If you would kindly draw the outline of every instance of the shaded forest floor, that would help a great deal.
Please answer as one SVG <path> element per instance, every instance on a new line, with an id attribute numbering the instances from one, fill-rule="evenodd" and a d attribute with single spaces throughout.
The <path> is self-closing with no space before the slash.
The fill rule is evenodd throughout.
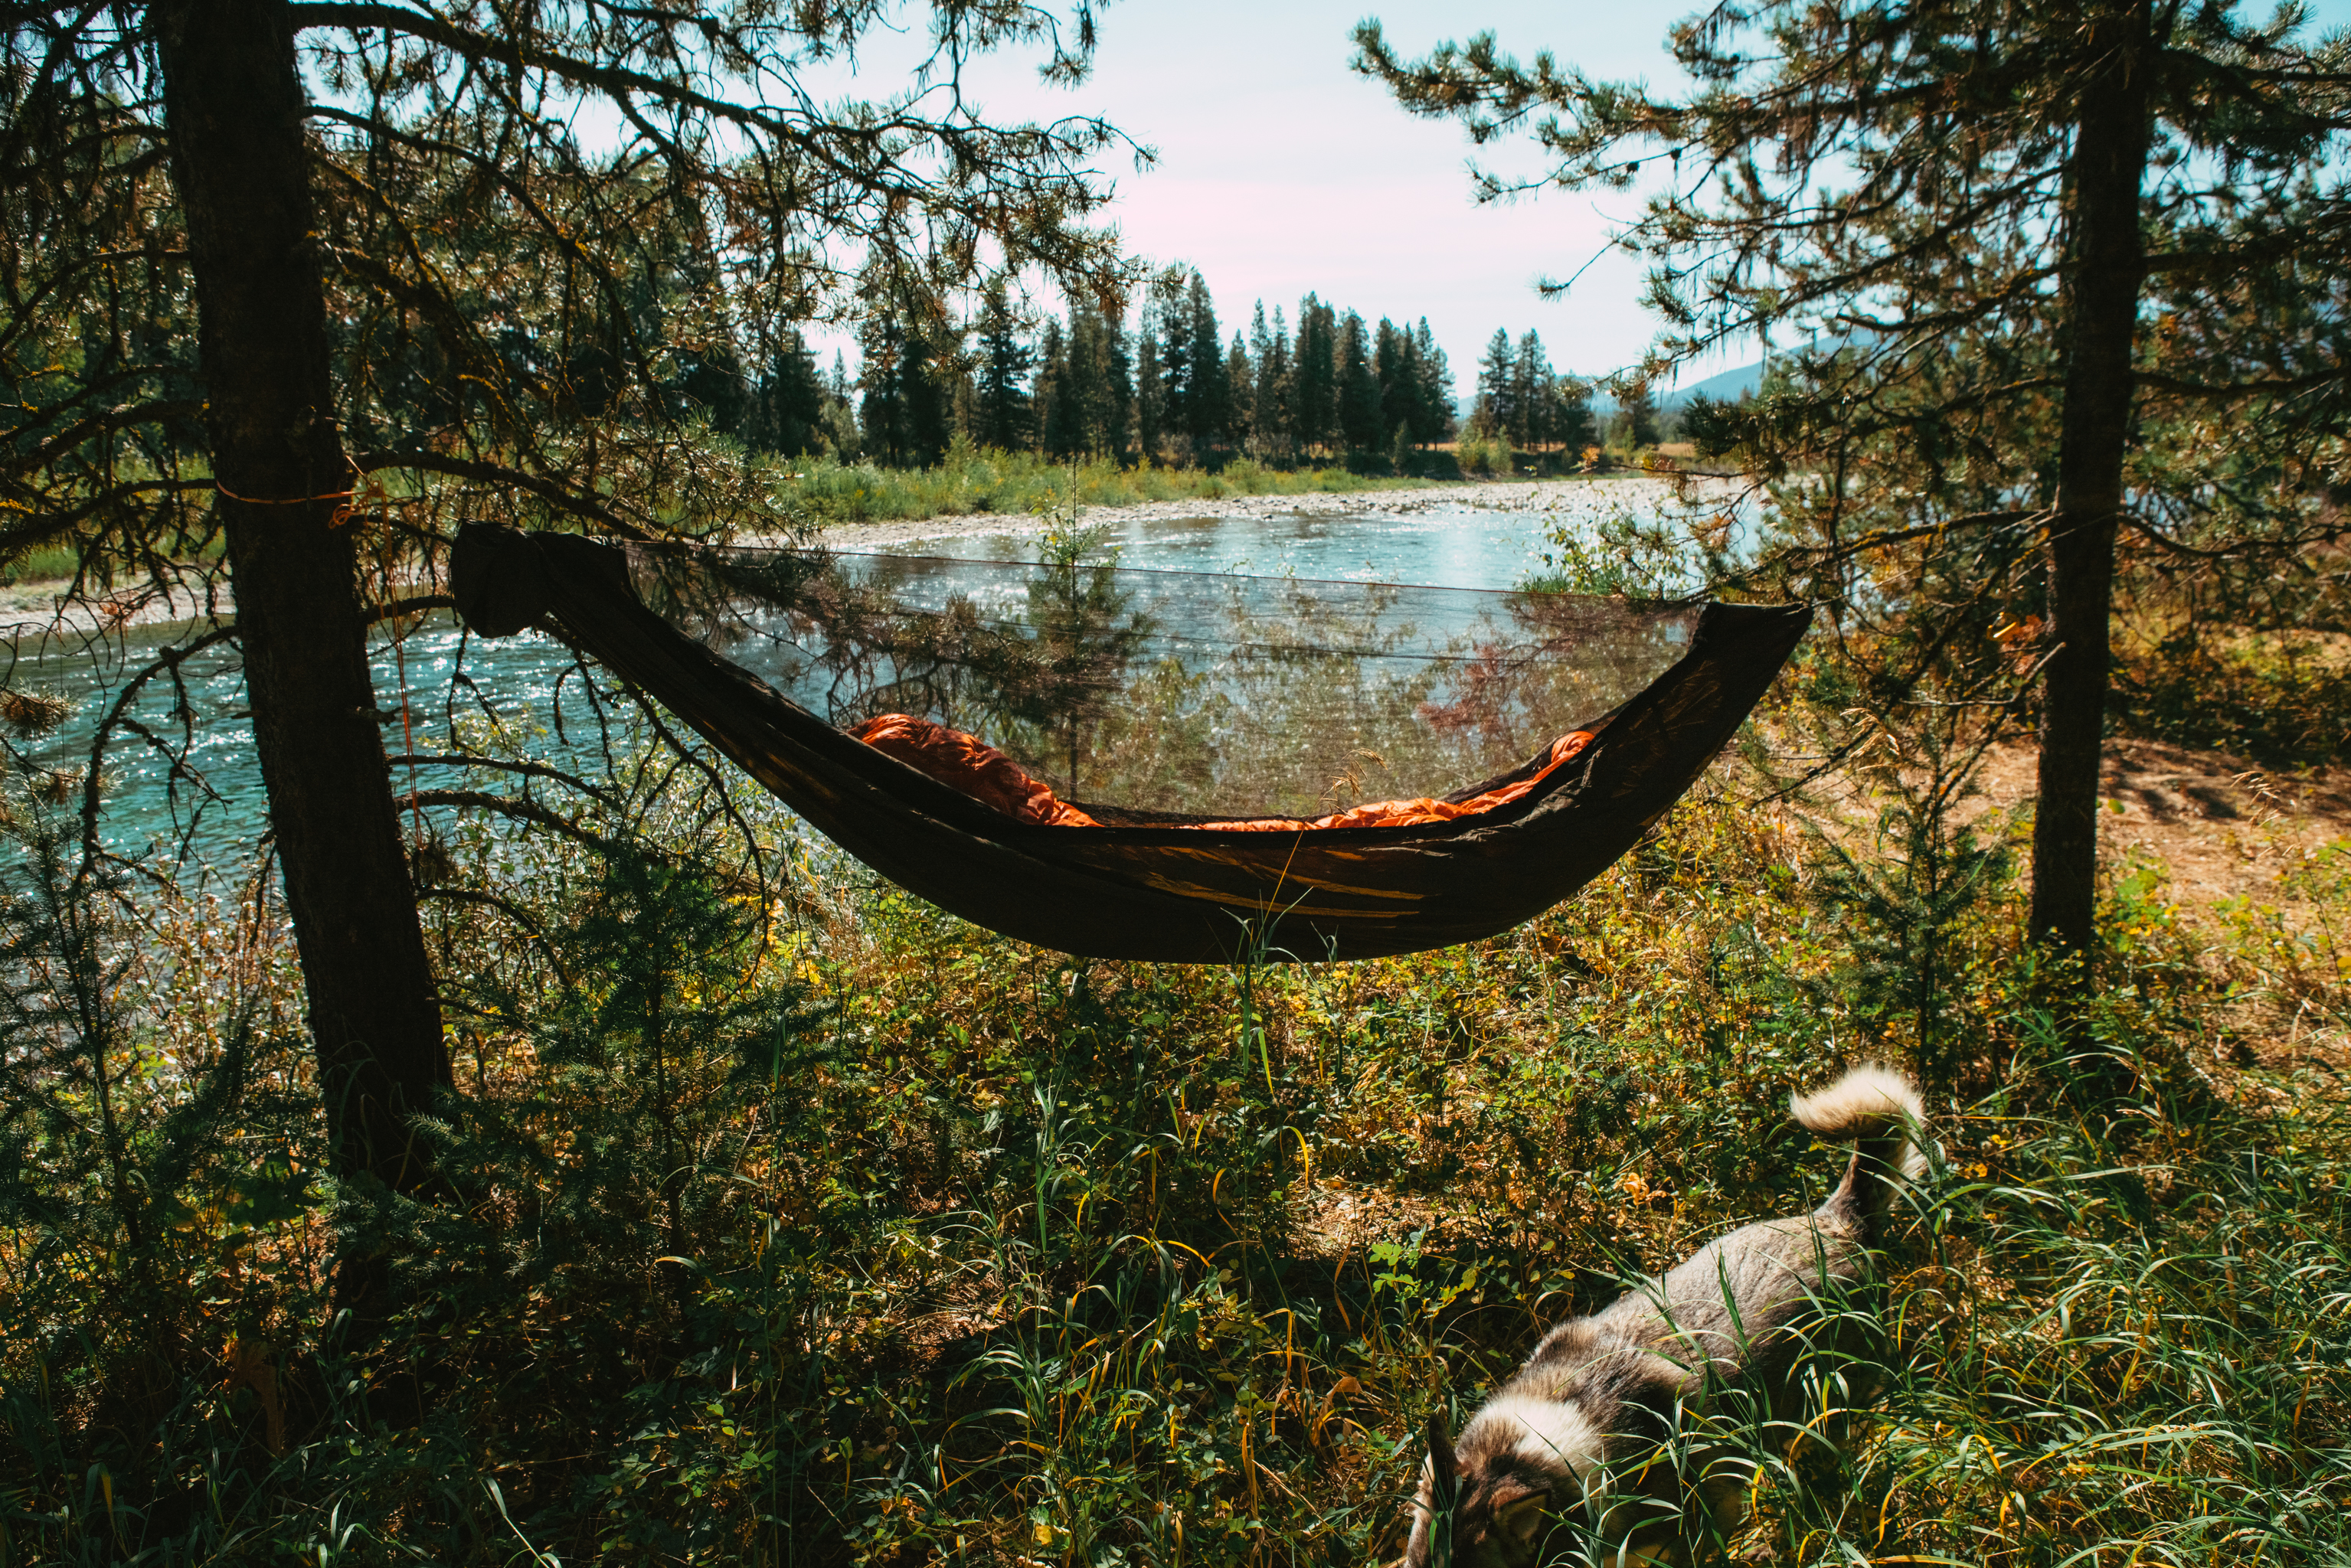
<path id="1" fill-rule="evenodd" d="M 2109 743 L 2103 770 L 2105 813 L 2101 820 L 2102 853 L 2116 873 L 2142 862 L 2160 868 L 2168 895 L 2189 915 L 2207 922 L 2220 921 L 2231 906 L 2244 901 L 2273 904 L 2296 916 L 2314 913 L 2292 878 L 2328 844 L 2351 835 L 2351 768 L 2338 764 L 2276 773 L 2227 750 L 2200 750 L 2161 740 L 2121 738 Z M 1987 804 L 2012 810 L 2033 798 L 2035 752 L 2022 742 L 1996 747 L 1988 757 L 1980 781 Z"/>

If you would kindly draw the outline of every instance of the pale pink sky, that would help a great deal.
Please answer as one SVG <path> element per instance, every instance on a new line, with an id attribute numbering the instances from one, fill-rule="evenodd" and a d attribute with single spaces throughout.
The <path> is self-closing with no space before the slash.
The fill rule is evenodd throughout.
<path id="1" fill-rule="evenodd" d="M 1187 262 L 1209 283 L 1226 335 L 1246 328 L 1257 299 L 1294 318 L 1297 300 L 1310 289 L 1338 307 L 1406 322 L 1426 316 L 1466 392 L 1480 350 L 1496 328 L 1540 330 L 1556 365 L 1593 375 L 1632 362 L 1652 332 L 1636 306 L 1638 268 L 1613 253 L 1593 265 L 1564 301 L 1543 302 L 1533 290 L 1537 277 L 1572 274 L 1604 247 L 1607 215 L 1635 213 L 1633 195 L 1562 195 L 1481 208 L 1469 196 L 1468 137 L 1452 124 L 1410 118 L 1376 85 L 1349 70 L 1351 27 L 1366 14 L 1379 16 L 1395 45 L 1416 53 L 1489 26 L 1521 56 L 1545 46 L 1596 73 L 1659 79 L 1672 66 L 1661 45 L 1667 26 L 1688 7 L 1409 0 L 1367 8 L 1359 0 L 1123 0 L 1102 9 L 1094 75 L 1076 89 L 1043 88 L 1019 51 L 967 68 L 965 96 L 999 120 L 1098 113 L 1160 156 L 1147 172 L 1106 160 L 1118 195 L 1108 214 L 1134 251 L 1156 263 Z M 914 51 L 875 39 L 862 53 L 863 91 L 900 84 Z M 1496 149 L 1492 157 L 1532 169 L 1523 151 Z"/>
<path id="2" fill-rule="evenodd" d="M 1102 10 L 1095 73 L 1077 89 L 1045 89 L 1019 52 L 979 62 L 965 74 L 966 95 L 1001 120 L 1097 113 L 1160 154 L 1149 172 L 1106 162 L 1118 192 L 1109 215 L 1141 256 L 1196 267 L 1211 287 L 1226 335 L 1247 326 L 1254 300 L 1290 313 L 1307 290 L 1367 318 L 1428 319 L 1465 393 L 1474 381 L 1476 358 L 1496 328 L 1540 330 L 1556 367 L 1594 376 L 1634 363 L 1657 328 L 1639 305 L 1640 266 L 1605 246 L 1610 223 L 1638 213 L 1635 193 L 1548 193 L 1486 207 L 1469 198 L 1469 141 L 1454 124 L 1407 117 L 1378 86 L 1349 70 L 1351 27 L 1367 13 L 1382 19 L 1393 46 L 1412 55 L 1489 27 L 1520 58 L 1544 47 L 1597 78 L 1679 81 L 1663 41 L 1671 24 L 1697 8 L 1691 0 L 1119 0 Z M 902 85 L 918 50 L 877 38 L 862 54 L 866 93 Z M 1522 174 L 1540 167 L 1522 142 L 1477 151 L 1487 162 Z M 1592 262 L 1567 297 L 1545 302 L 1533 289 L 1539 276 L 1569 276 Z M 2314 31 L 2351 22 L 2351 0 L 2317 0 Z M 1744 350 L 1688 372 L 1692 380 L 1756 357 Z M 2258 0 L 2243 15 L 2267 16 Z"/>
<path id="3" fill-rule="evenodd" d="M 1555 364 L 1586 372 L 1608 371 L 1636 359 L 1651 333 L 1635 308 L 1638 269 L 1613 253 L 1593 266 L 1564 301 L 1544 302 L 1533 291 L 1537 277 L 1573 273 L 1605 245 L 1605 214 L 1631 215 L 1634 198 L 1562 194 L 1482 208 L 1469 198 L 1468 137 L 1453 124 L 1408 117 L 1378 85 L 1348 70 L 1350 28 L 1365 12 L 1361 0 L 1132 1 L 1105 10 L 1095 79 L 1068 98 L 1097 101 L 1108 118 L 1161 153 L 1155 169 L 1121 179 L 1117 212 L 1130 244 L 1154 259 L 1184 260 L 1202 271 L 1225 317 L 1243 326 L 1255 298 L 1290 311 L 1307 290 L 1367 317 L 1427 318 L 1465 384 L 1494 329 L 1541 330 Z M 1520 54 L 1548 44 L 1592 71 L 1656 78 L 1672 68 L 1660 44 L 1668 21 L 1686 8 L 1405 1 L 1374 7 L 1395 45 L 1416 53 L 1488 25 Z M 1536 166 L 1524 150 L 1496 148 L 1490 156 L 1523 170 Z"/>

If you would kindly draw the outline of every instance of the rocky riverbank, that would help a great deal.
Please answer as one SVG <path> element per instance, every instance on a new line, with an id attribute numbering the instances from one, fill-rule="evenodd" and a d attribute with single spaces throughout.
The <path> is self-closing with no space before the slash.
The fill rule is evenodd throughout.
<path id="1" fill-rule="evenodd" d="M 1215 498 L 1189 497 L 1130 505 L 1089 507 L 1080 515 L 1082 527 L 1196 518 L 1342 516 L 1395 516 L 1440 511 L 1539 512 L 1586 508 L 1603 498 L 1614 505 L 1635 503 L 1650 493 L 1661 500 L 1671 494 L 1671 482 L 1649 476 L 1611 476 L 1559 479 L 1435 482 L 1416 487 L 1343 492 L 1235 495 Z M 1048 524 L 1037 517 L 983 513 L 831 527 L 822 531 L 821 543 L 831 549 L 854 551 L 884 549 L 919 541 L 987 536 L 1019 537 L 1042 532 Z"/>

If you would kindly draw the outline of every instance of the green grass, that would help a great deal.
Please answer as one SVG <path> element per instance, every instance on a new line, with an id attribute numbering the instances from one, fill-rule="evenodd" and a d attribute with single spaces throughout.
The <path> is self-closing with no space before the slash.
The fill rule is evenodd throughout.
<path id="1" fill-rule="evenodd" d="M 78 553 L 70 548 L 57 547 L 44 547 L 28 551 L 9 565 L 6 574 L 19 580 L 37 581 L 68 579 L 72 576 L 78 563 Z"/>
<path id="2" fill-rule="evenodd" d="M 140 567 L 123 560 L 119 551 L 110 549 L 99 550 L 81 542 L 41 546 L 26 550 L 0 567 L 0 587 L 69 582 L 82 568 L 87 555 L 97 555 L 90 581 L 99 586 L 139 580 Z M 193 549 L 183 552 L 165 551 L 168 557 L 192 562 L 219 560 L 225 554 L 225 542 L 215 534 Z"/>
<path id="3" fill-rule="evenodd" d="M 2344 1042 L 2348 845 L 2296 886 L 2326 917 L 2301 938 L 2248 913 L 2212 943 L 2190 934 L 2146 875 L 2118 883 L 2106 913 L 2115 946 L 2073 1061 L 2043 1004 L 2011 882 L 1937 916 L 1947 979 L 1924 1010 L 1861 981 L 1877 919 L 1769 812 L 1693 803 L 1577 900 L 1496 941 L 1409 957 L 1322 967 L 1228 970 L 1075 961 L 975 931 L 762 819 L 789 892 L 763 904 L 686 803 L 643 794 L 629 808 L 685 860 L 596 859 L 474 827 L 453 841 L 455 881 L 507 903 L 431 902 L 460 1082 L 435 1134 L 468 1202 L 424 1210 L 327 1183 L 298 1022 L 299 990 L 277 920 L 237 902 L 141 895 L 156 937 L 129 945 L 102 904 L 59 928 L 19 873 L 11 979 L 57 970 L 78 929 L 126 1007 L 99 1029 L 18 1007 L 7 1018 L 12 1164 L 0 1239 L 0 1552 L 11 1563 L 145 1561 L 1325 1563 L 1395 1552 L 1417 1427 L 1433 1409 L 1465 1414 L 1549 1324 L 1731 1225 L 1814 1202 L 1842 1165 L 1786 1124 L 1784 1093 L 1854 1054 L 1928 1058 L 1938 1169 L 1889 1261 L 1876 1401 L 1799 1445 L 1762 1426 L 1710 1434 L 1757 1505 L 1739 1550 L 1792 1563 L 2245 1563 L 2335 1560 L 2351 1550 L 2351 1357 L 2343 1099 L 2322 1050 L 2251 1068 L 2229 1061 L 2298 1012 L 2303 1038 Z M 332 1352 L 325 1267 L 340 1229 L 390 1260 L 404 1311 L 387 1343 L 358 1361 Z M 1823 1364 L 1828 1403 L 1858 1371 Z"/>
<path id="4" fill-rule="evenodd" d="M 1213 469 L 1126 466 L 1103 456 L 1061 463 L 1036 454 L 957 446 L 939 465 L 920 469 L 884 468 L 871 465 L 842 465 L 828 458 L 799 465 L 782 492 L 820 523 L 855 523 L 982 514 L 1022 517 L 1074 501 L 1082 506 L 1117 506 L 1180 499 L 1211 500 L 1231 496 L 1339 493 L 1426 486 L 1431 479 L 1354 472 L 1344 466 L 1276 468 L 1242 457 Z M 1443 455 L 1429 455 L 1433 466 Z"/>

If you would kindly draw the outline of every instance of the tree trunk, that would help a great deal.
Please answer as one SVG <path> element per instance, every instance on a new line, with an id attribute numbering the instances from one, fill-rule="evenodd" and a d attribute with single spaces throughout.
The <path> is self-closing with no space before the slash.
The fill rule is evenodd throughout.
<path id="1" fill-rule="evenodd" d="M 2149 16 L 2146 0 L 2094 15 L 2080 28 L 2088 71 L 2069 177 L 2070 263 L 2064 283 L 2068 341 L 2055 514 L 2047 551 L 2054 650 L 2044 669 L 2030 929 L 2033 940 L 2087 956 L 2095 945 L 2096 840 L 2105 702 L 2108 684 L 2110 599 L 2117 528 L 2126 503 L 2124 470 L 2134 398 L 2133 340 L 2146 263 L 2140 220 L 2141 187 L 2148 153 Z"/>
<path id="2" fill-rule="evenodd" d="M 434 1189 L 438 1178 L 416 1143 L 411 1122 L 451 1080 L 434 984 L 409 880 L 366 658 L 366 629 L 350 538 L 338 522 L 352 478 L 336 423 L 326 308 L 308 181 L 303 98 L 286 0 L 168 0 L 155 10 L 174 176 L 188 224 L 208 425 L 257 748 L 301 967 L 337 1174 L 416 1194 Z M 348 1304 L 373 1271 L 347 1261 L 339 1287 Z"/>

